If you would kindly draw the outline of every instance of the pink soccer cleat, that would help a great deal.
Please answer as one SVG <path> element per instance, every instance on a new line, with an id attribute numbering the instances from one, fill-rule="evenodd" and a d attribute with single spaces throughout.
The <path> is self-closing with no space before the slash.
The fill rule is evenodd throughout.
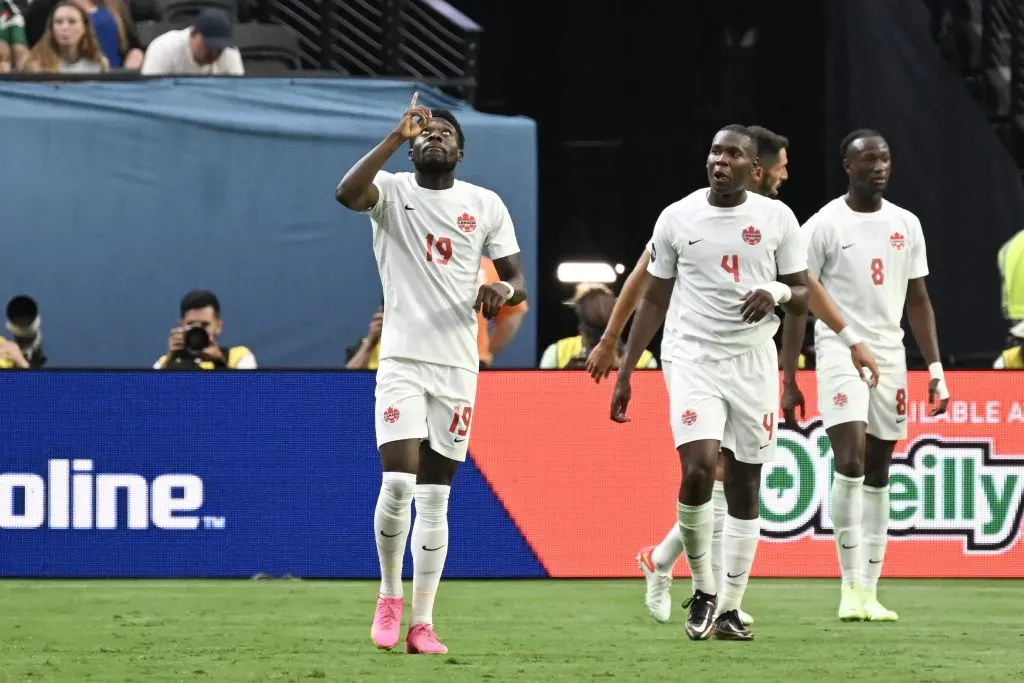
<path id="1" fill-rule="evenodd" d="M 397 644 L 400 638 L 400 628 L 404 605 L 403 597 L 388 597 L 380 596 L 378 600 L 371 630 L 371 636 L 376 646 L 380 649 L 390 650 Z"/>
<path id="2" fill-rule="evenodd" d="M 444 644 L 440 642 L 431 625 L 425 624 L 418 624 L 410 626 L 406 641 L 406 654 L 444 654 L 448 652 L 448 648 Z"/>

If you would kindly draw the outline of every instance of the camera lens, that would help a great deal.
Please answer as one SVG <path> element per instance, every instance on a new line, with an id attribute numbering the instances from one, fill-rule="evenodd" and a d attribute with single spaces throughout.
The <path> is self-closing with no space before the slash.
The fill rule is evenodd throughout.
<path id="1" fill-rule="evenodd" d="M 210 344 L 210 338 L 208 332 L 202 327 L 196 326 L 187 328 L 184 334 L 184 343 L 186 350 L 197 354 L 207 348 Z"/>

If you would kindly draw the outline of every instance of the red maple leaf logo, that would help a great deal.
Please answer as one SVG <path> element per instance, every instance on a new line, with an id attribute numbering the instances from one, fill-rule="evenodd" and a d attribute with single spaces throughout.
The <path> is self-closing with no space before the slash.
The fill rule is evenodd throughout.
<path id="1" fill-rule="evenodd" d="M 456 218 L 456 224 L 460 230 L 466 233 L 471 233 L 477 228 L 477 223 L 476 218 L 465 212 Z"/>

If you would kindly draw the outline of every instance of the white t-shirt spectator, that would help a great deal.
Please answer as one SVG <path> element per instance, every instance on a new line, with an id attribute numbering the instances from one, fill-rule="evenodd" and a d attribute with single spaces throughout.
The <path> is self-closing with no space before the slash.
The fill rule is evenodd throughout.
<path id="1" fill-rule="evenodd" d="M 168 31 L 154 39 L 147 48 L 141 71 L 142 75 L 244 75 L 244 68 L 240 52 L 235 48 L 226 48 L 214 63 L 200 66 L 195 60 L 190 49 L 190 38 L 191 28 Z"/>

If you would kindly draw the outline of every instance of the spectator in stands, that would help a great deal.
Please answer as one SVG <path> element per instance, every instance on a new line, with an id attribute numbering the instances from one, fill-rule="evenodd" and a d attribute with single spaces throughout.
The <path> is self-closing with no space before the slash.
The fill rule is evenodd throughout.
<path id="1" fill-rule="evenodd" d="M 367 335 L 353 348 L 349 348 L 349 357 L 346 364 L 346 369 L 359 369 L 376 370 L 379 362 L 379 344 L 382 327 L 384 305 L 382 300 L 380 306 L 371 318 Z"/>
<path id="2" fill-rule="evenodd" d="M 88 16 L 82 8 L 74 2 L 67 0 L 57 4 L 50 15 L 50 22 L 42 38 L 30 51 L 25 64 L 25 71 L 37 73 L 67 73 L 90 74 L 106 72 L 109 67 L 107 60 L 100 50 Z"/>
<path id="3" fill-rule="evenodd" d="M 144 50 L 125 0 L 74 0 L 88 15 L 100 49 L 111 69 L 137 70 L 142 66 Z M 29 45 L 33 46 L 40 41 L 48 25 L 47 19 L 62 0 L 34 0 L 26 13 L 26 31 Z"/>
<path id="4" fill-rule="evenodd" d="M 24 19 L 17 5 L 11 0 L 0 0 L 0 73 L 7 73 L 22 69 L 28 53 Z"/>
<path id="5" fill-rule="evenodd" d="M 226 369 L 248 370 L 258 368 L 252 352 L 246 346 L 223 347 L 218 344 L 218 338 L 223 330 L 220 304 L 215 294 L 209 291 L 196 290 L 188 293 L 181 301 L 179 325 L 171 330 L 168 345 L 168 353 L 160 357 L 154 365 L 154 369 L 196 369 L 203 370 Z"/>
<path id="6" fill-rule="evenodd" d="M 28 362 L 18 345 L 14 342 L 0 337 L 0 370 L 16 368 L 19 369 L 27 369 L 30 367 Z"/>
<path id="7" fill-rule="evenodd" d="M 607 286 L 595 283 L 582 283 L 577 286 L 574 296 L 567 304 L 574 308 L 578 321 L 578 335 L 561 339 L 549 346 L 543 353 L 539 367 L 543 369 L 582 369 L 586 367 L 586 359 L 590 351 L 601 339 L 615 303 L 615 296 Z M 655 369 L 659 366 L 651 351 L 645 350 L 635 366 L 639 369 Z M 623 345 L 620 340 L 616 355 L 615 368 L 622 357 Z"/>
<path id="8" fill-rule="evenodd" d="M 239 51 L 232 46 L 232 24 L 230 18 L 223 11 L 215 9 L 204 9 L 196 18 L 192 26 L 181 30 L 172 30 L 157 37 L 150 43 L 141 72 L 146 75 L 244 75 L 244 68 Z"/>
<path id="9" fill-rule="evenodd" d="M 1007 320 L 1013 323 L 1024 321 L 1024 230 L 1022 230 L 1001 247 L 998 253 L 997 261 L 1002 283 L 1002 303 L 1004 314 Z"/>
<path id="10" fill-rule="evenodd" d="M 1001 369 L 1024 370 L 1024 320 L 1013 327 L 1010 331 L 1011 339 L 1011 343 L 1007 349 L 1003 351 L 999 358 L 994 363 L 994 369 Z"/>

